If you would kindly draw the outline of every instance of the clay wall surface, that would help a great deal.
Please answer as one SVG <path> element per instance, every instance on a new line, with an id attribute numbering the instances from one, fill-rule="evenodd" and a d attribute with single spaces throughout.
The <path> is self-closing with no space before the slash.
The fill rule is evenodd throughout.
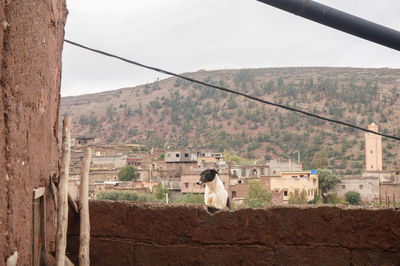
<path id="1" fill-rule="evenodd" d="M 266 209 L 243 209 L 233 212 L 223 211 L 210 216 L 201 205 L 181 206 L 150 205 L 103 201 L 90 201 L 91 238 L 91 265 L 98 265 L 268 265 L 400 265 L 400 212 L 393 209 L 375 209 L 345 208 L 325 206 L 321 207 L 273 207 Z M 79 218 L 71 213 L 68 242 L 69 256 L 76 264 L 77 260 L 79 235 Z"/>
<path id="2" fill-rule="evenodd" d="M 5 260 L 16 250 L 18 251 L 18 265 L 30 265 L 32 261 L 32 211 L 33 189 L 41 186 L 46 188 L 45 197 L 48 211 L 46 216 L 47 232 L 47 238 L 46 247 L 51 246 L 50 241 L 54 239 L 54 205 L 48 187 L 51 176 L 57 177 L 58 171 L 57 130 L 58 120 L 58 109 L 60 101 L 61 55 L 63 44 L 65 19 L 67 14 L 64 0 L 43 1 L 23 0 L 8 1 L 0 0 L 0 20 L 1 24 L 0 37 L 0 196 L 0 265 L 4 265 Z"/>

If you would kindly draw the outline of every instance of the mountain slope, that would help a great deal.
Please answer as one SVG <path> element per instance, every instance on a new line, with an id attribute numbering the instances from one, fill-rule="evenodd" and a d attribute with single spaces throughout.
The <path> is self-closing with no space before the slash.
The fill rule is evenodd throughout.
<path id="1" fill-rule="evenodd" d="M 295 151 L 300 152 L 301 159 L 308 166 L 316 152 L 323 150 L 328 152 L 332 167 L 348 174 L 360 172 L 364 165 L 364 133 L 356 130 L 318 120 L 257 102 L 175 78 L 167 79 L 132 88 L 127 88 L 95 94 L 62 98 L 60 114 L 72 116 L 74 122 L 73 133 L 82 135 L 93 134 L 105 143 L 137 142 L 152 146 L 176 148 L 211 149 L 218 151 L 228 150 L 249 158 L 291 157 L 296 158 Z M 400 136 L 400 70 L 396 69 L 316 68 L 280 68 L 203 71 L 183 74 L 189 77 L 226 87 L 274 102 L 291 106 L 307 111 L 348 122 L 364 127 L 373 121 L 379 125 L 381 132 Z M 400 142 L 383 138 L 384 156 L 384 165 L 389 168 L 400 167 Z"/>

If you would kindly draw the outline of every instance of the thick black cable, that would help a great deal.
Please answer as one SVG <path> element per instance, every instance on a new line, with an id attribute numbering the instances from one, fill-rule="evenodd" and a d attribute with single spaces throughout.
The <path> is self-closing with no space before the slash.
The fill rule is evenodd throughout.
<path id="1" fill-rule="evenodd" d="M 78 47 L 97 53 L 114 58 L 145 68 L 158 72 L 173 76 L 195 83 L 200 84 L 204 86 L 210 87 L 227 92 L 239 95 L 259 102 L 295 112 L 318 119 L 323 120 L 330 122 L 357 129 L 366 132 L 397 140 L 400 140 L 400 137 L 389 135 L 383 133 L 377 132 L 338 120 L 332 119 L 301 110 L 280 104 L 267 101 L 250 95 L 219 86 L 207 83 L 165 70 L 158 68 L 142 64 L 125 58 L 102 51 L 85 46 L 75 42 L 64 39 L 65 42 Z"/>

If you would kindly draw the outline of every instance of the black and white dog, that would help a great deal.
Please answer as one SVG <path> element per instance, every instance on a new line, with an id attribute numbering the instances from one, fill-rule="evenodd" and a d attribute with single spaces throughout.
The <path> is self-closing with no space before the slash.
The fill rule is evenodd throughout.
<path id="1" fill-rule="evenodd" d="M 219 177 L 217 171 L 213 169 L 208 169 L 200 173 L 200 178 L 197 182 L 198 186 L 199 185 L 205 184 L 205 191 L 204 200 L 209 212 L 213 213 L 226 207 L 230 208 L 230 204 L 229 200 L 228 193 L 225 189 L 222 181 Z"/>

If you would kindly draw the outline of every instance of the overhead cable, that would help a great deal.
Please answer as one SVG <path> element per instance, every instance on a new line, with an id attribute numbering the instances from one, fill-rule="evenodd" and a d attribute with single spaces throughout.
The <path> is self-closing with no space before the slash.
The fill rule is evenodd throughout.
<path id="1" fill-rule="evenodd" d="M 264 100 L 241 92 L 236 91 L 223 87 L 211 84 L 188 77 L 155 67 L 149 66 L 126 58 L 111 54 L 107 52 L 88 47 L 78 43 L 65 39 L 64 40 L 65 42 L 78 47 L 97 53 L 110 57 L 118 59 L 126 62 L 132 64 L 145 68 L 158 72 L 173 76 L 195 83 L 205 86 L 214 88 L 219 90 L 238 95 L 266 104 L 277 107 L 287 110 L 295 112 L 318 119 L 338 124 L 360 130 L 366 132 L 397 140 L 400 140 L 400 137 L 395 136 L 373 131 L 366 128 L 361 127 L 345 122 L 338 120 L 325 117 L 305 111 L 288 106 Z"/>

